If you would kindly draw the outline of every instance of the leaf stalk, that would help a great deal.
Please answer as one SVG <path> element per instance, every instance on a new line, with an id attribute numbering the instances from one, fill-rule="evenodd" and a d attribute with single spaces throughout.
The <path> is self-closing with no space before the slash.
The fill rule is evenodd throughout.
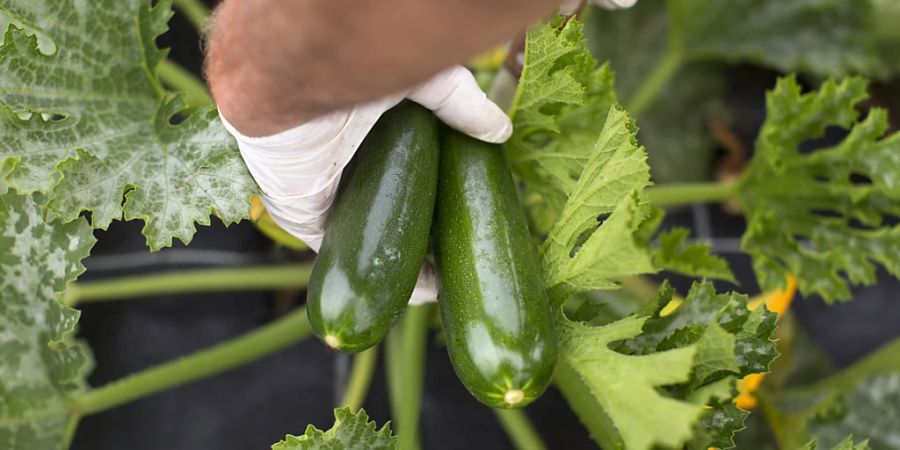
<path id="1" fill-rule="evenodd" d="M 188 70 L 174 62 L 164 58 L 157 67 L 157 75 L 164 84 L 177 91 L 183 92 L 185 102 L 190 109 L 194 109 L 213 106 L 214 102 L 205 83 Z"/>
<path id="2" fill-rule="evenodd" d="M 207 21 L 210 15 L 210 9 L 200 0 L 173 0 L 173 6 L 189 20 L 201 36 L 206 34 L 207 30 Z"/>
<path id="3" fill-rule="evenodd" d="M 354 356 L 353 366 L 347 386 L 343 394 L 341 402 L 341 407 L 348 407 L 353 412 L 357 412 L 363 405 L 369 389 L 374 371 L 377 364 L 378 354 L 378 347 L 377 345 L 369 349 Z"/>
<path id="4" fill-rule="evenodd" d="M 659 185 L 650 187 L 645 190 L 651 204 L 658 207 L 667 207 L 698 203 L 713 202 L 719 202 L 735 198 L 738 194 L 738 183 L 732 182 L 702 182 L 700 183 L 676 183 Z"/>
<path id="5" fill-rule="evenodd" d="M 207 292 L 266 290 L 289 288 L 303 288 L 307 286 L 312 269 L 312 264 L 299 264 L 218 269 L 202 269 L 159 274 L 134 276 L 99 281 L 71 283 L 64 294 L 63 304 L 72 307 L 82 303 L 128 299 L 153 295 Z"/>
<path id="6" fill-rule="evenodd" d="M 194 381 L 209 377 L 246 364 L 276 352 L 302 340 L 311 335 L 311 329 L 305 308 L 299 308 L 289 314 L 256 330 L 201 351 L 148 369 L 107 384 L 99 388 L 88 391 L 72 399 L 72 410 L 82 416 L 100 412 Z"/>
<path id="7" fill-rule="evenodd" d="M 493 409 L 494 413 L 503 428 L 513 443 L 516 450 L 546 450 L 546 447 L 524 411 L 520 409 Z"/>

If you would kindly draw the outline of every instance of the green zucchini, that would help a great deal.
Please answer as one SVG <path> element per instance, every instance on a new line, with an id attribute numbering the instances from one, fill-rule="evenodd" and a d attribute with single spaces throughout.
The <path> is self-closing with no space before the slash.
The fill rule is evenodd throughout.
<path id="1" fill-rule="evenodd" d="M 384 114 L 366 138 L 343 174 L 333 209 L 326 225 L 326 232 L 312 271 L 307 296 L 309 321 L 314 331 L 329 347 L 348 352 L 358 352 L 375 345 L 387 334 L 393 321 L 403 313 L 414 287 L 427 250 L 437 186 L 439 137 L 436 119 L 430 111 L 407 100 Z"/>
<path id="2" fill-rule="evenodd" d="M 541 395 L 550 382 L 556 361 L 557 347 L 550 305 L 543 287 L 538 255 L 517 196 L 516 188 L 499 146 L 488 144 L 449 130 L 442 136 L 435 234 L 435 253 L 439 276 L 439 305 L 450 358 L 460 380 L 477 399 L 491 407 L 507 408 L 524 406 Z"/>

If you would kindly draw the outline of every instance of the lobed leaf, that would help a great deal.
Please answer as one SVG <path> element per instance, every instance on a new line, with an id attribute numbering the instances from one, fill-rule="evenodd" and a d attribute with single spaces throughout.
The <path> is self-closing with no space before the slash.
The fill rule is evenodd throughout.
<path id="1" fill-rule="evenodd" d="M 690 233 L 688 229 L 678 227 L 659 234 L 659 246 L 653 250 L 654 263 L 659 269 L 667 270 L 689 276 L 697 276 L 705 278 L 720 279 L 735 282 L 734 276 L 725 260 L 718 256 L 710 254 L 710 248 L 708 244 L 696 242 L 688 244 L 685 243 Z"/>
<path id="2" fill-rule="evenodd" d="M 819 443 L 826 445 L 833 445 L 849 434 L 867 437 L 868 443 L 874 450 L 900 448 L 900 429 L 897 425 L 900 421 L 900 371 L 866 378 L 860 381 L 854 389 L 838 400 L 838 404 L 830 406 L 834 412 L 825 417 L 812 419 L 809 424 L 810 432 Z"/>
<path id="3" fill-rule="evenodd" d="M 838 83 L 830 79 L 817 91 L 804 94 L 793 77 L 781 79 L 767 98 L 768 116 L 757 141 L 757 155 L 740 185 L 740 195 L 745 206 L 749 224 L 742 241 L 742 249 L 753 257 L 753 265 L 761 285 L 766 289 L 782 287 L 787 273 L 796 276 L 800 293 L 821 295 L 826 301 L 850 299 L 849 284 L 874 284 L 876 263 L 896 277 L 900 277 L 900 225 L 890 225 L 890 219 L 900 216 L 900 133 L 882 138 L 889 126 L 884 110 L 874 109 L 860 122 L 854 105 L 866 97 L 866 82 L 858 78 L 848 78 Z M 848 135 L 837 145 L 810 153 L 801 153 L 800 148 L 805 141 L 821 137 L 829 127 L 850 128 Z"/>
<path id="4" fill-rule="evenodd" d="M 73 338 L 80 312 L 62 305 L 58 296 L 84 269 L 80 261 L 88 255 L 95 241 L 86 220 L 79 219 L 69 223 L 44 223 L 41 210 L 45 199 L 39 194 L 23 195 L 10 192 L 0 196 L 0 362 L 0 448 L 11 450 L 62 449 L 67 447 L 78 419 L 73 412 L 69 397 L 85 388 L 85 376 L 91 365 L 88 349 Z"/>
<path id="5" fill-rule="evenodd" d="M 50 213 L 69 221 L 90 210 L 93 227 L 105 228 L 114 220 L 142 219 L 147 223 L 143 231 L 152 250 L 171 245 L 173 237 L 188 243 L 197 224 L 208 225 L 212 213 L 228 225 L 248 216 L 250 195 L 257 189 L 241 160 L 235 145 L 212 109 L 185 117 L 182 98 L 165 92 L 155 73 L 157 65 L 167 54 L 155 45 L 155 39 L 167 30 L 167 23 L 172 14 L 170 0 L 155 2 L 147 0 L 52 1 L 8 0 L 0 9 L 6 18 L 0 31 L 6 31 L 0 49 L 0 132 L 5 138 L 0 144 L 0 166 L 14 164 L 15 169 L 3 175 L 4 183 L 22 192 L 42 192 L 48 194 Z"/>
<path id="6" fill-rule="evenodd" d="M 678 308 L 671 314 L 660 316 L 660 311 L 669 304 L 673 292 L 666 283 L 654 304 L 648 304 L 644 312 L 652 314 L 645 323 L 640 336 L 622 343 L 621 348 L 629 353 L 642 354 L 693 345 L 697 350 L 690 386 L 691 390 L 728 376 L 742 377 L 750 374 L 767 372 L 771 363 L 778 355 L 775 343 L 771 338 L 774 332 L 777 315 L 762 307 L 750 312 L 747 306 L 748 296 L 735 293 L 717 294 L 711 282 L 693 283 L 690 291 Z"/>
<path id="7" fill-rule="evenodd" d="M 334 409 L 335 423 L 328 431 L 322 431 L 309 424 L 303 436 L 286 435 L 285 439 L 273 445 L 271 450 L 393 450 L 397 448 L 397 438 L 392 435 L 389 425 L 385 425 L 380 429 L 376 429 L 376 424 L 369 421 L 369 417 L 363 409 L 353 414 L 349 408 Z"/>
<path id="8" fill-rule="evenodd" d="M 745 422 L 750 412 L 739 409 L 730 400 L 706 410 L 701 419 L 694 437 L 686 448 L 690 450 L 727 449 L 736 447 L 733 439 L 735 434 L 745 429 Z"/>
<path id="9" fill-rule="evenodd" d="M 653 272 L 655 269 L 646 249 L 636 236 L 641 225 L 649 216 L 649 208 L 640 191 L 649 184 L 649 173 L 643 148 L 638 146 L 635 136 L 636 128 L 625 112 L 616 107 L 611 107 L 605 124 L 593 152 L 569 197 L 559 219 L 550 232 L 542 247 L 546 284 L 558 301 L 562 301 L 569 293 L 618 287 L 611 279 L 628 275 Z"/>
<path id="10" fill-rule="evenodd" d="M 531 214 L 541 219 L 538 223 L 547 224 L 539 231 L 545 231 L 557 218 L 592 153 L 610 108 L 616 99 L 613 87 L 613 75 L 607 66 L 599 67 L 588 51 L 583 36 L 583 26 L 576 18 L 565 22 L 556 21 L 538 26 L 531 30 L 526 41 L 524 69 L 509 113 L 514 125 L 514 133 L 504 148 L 513 169 L 518 176 L 528 182 L 527 190 L 539 196 L 540 201 L 532 205 Z"/>
<path id="11" fill-rule="evenodd" d="M 870 450 L 871 448 L 867 439 L 857 444 L 854 443 L 853 434 L 849 435 L 842 441 L 833 447 L 832 450 Z M 818 446 L 816 441 L 811 441 L 798 449 L 799 450 L 816 450 Z"/>
<path id="12" fill-rule="evenodd" d="M 674 290 L 665 282 L 654 300 L 645 305 L 640 314 L 648 314 L 640 335 L 620 343 L 616 348 L 630 354 L 653 354 L 657 352 L 690 347 L 695 349 L 689 381 L 670 387 L 671 392 L 694 403 L 704 405 L 705 409 L 688 446 L 689 449 L 734 448 L 733 435 L 743 429 L 748 413 L 735 407 L 732 402 L 737 395 L 735 384 L 737 379 L 749 374 L 766 372 L 778 354 L 773 337 L 776 315 L 762 307 L 750 312 L 747 305 L 747 296 L 734 293 L 717 294 L 711 282 L 694 283 L 687 296 L 673 312 L 660 316 L 673 299 Z"/>
<path id="13" fill-rule="evenodd" d="M 827 435 L 829 425 L 840 427 L 846 432 L 853 432 L 861 436 L 870 436 L 888 446 L 878 446 L 873 442 L 873 448 L 894 448 L 897 437 L 896 428 L 892 424 L 896 423 L 898 383 L 900 379 L 900 339 L 896 339 L 840 372 L 811 385 L 791 388 L 780 392 L 771 406 L 772 411 L 786 425 L 775 431 L 779 441 L 789 448 L 799 447 L 816 437 L 826 437 L 829 441 L 822 444 L 833 445 L 842 437 L 835 434 Z"/>
<path id="14" fill-rule="evenodd" d="M 646 450 L 658 445 L 675 448 L 681 446 L 690 438 L 693 425 L 703 413 L 703 407 L 663 395 L 658 389 L 663 386 L 686 382 L 689 377 L 696 348 L 692 346 L 645 355 L 630 356 L 612 350 L 609 345 L 616 341 L 633 338 L 640 333 L 646 318 L 631 316 L 603 327 L 592 327 L 562 319 L 558 323 L 561 348 L 557 384 L 582 419 L 591 421 L 588 425 L 595 440 L 604 448 L 626 448 L 636 450 Z M 602 415 L 592 416 L 585 414 L 590 408 L 602 411 Z"/>

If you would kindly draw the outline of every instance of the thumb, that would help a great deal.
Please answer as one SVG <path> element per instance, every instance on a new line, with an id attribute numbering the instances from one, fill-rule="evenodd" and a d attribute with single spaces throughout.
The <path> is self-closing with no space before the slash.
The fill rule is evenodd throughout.
<path id="1" fill-rule="evenodd" d="M 612 9 L 629 8 L 633 6 L 637 3 L 637 0 L 593 0 L 593 2 L 599 6 L 606 9 Z"/>
<path id="2" fill-rule="evenodd" d="M 450 126 L 477 139 L 492 143 L 503 143 L 512 135 L 512 124 L 502 109 L 492 102 L 481 89 L 470 72 L 462 66 L 455 66 L 440 73 L 411 91 L 407 97 L 433 111 L 437 117 Z"/>

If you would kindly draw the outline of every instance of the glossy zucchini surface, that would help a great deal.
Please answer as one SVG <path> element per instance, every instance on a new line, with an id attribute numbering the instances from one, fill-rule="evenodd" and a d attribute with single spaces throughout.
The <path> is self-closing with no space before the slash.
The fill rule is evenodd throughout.
<path id="1" fill-rule="evenodd" d="M 328 346 L 342 351 L 357 352 L 373 346 L 387 334 L 394 319 L 403 313 L 413 289 L 426 254 L 436 195 L 438 167 L 438 127 L 432 113 L 419 105 L 405 101 L 384 114 L 366 138 L 343 174 L 336 200 L 326 226 L 326 232 L 312 272 L 308 290 L 308 314 L 313 330 Z"/>
<path id="2" fill-rule="evenodd" d="M 543 286 L 538 254 L 517 196 L 516 188 L 499 146 L 485 143 L 446 129 L 442 136 L 438 197 L 435 228 L 435 253 L 439 274 L 439 305 L 449 354 L 458 377 L 476 398 L 489 406 L 505 408 L 525 406 L 542 394 L 551 380 L 557 356 L 556 342 L 550 306 Z"/>

